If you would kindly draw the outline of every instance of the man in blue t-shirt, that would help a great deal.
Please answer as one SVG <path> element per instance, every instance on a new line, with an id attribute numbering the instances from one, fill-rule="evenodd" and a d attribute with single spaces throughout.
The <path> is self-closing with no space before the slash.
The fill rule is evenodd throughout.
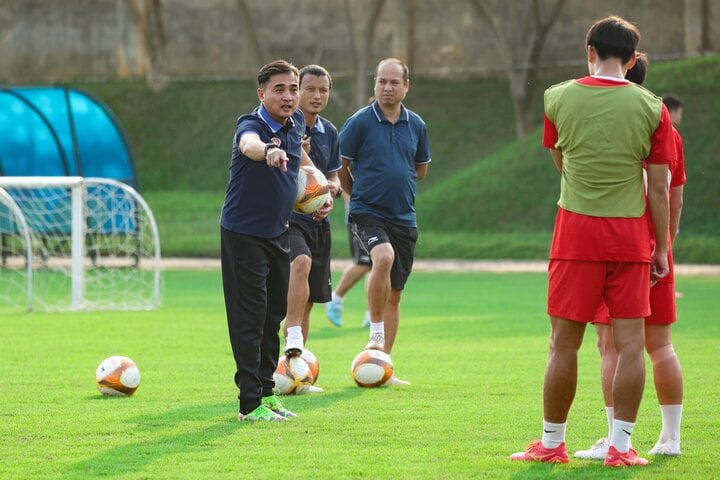
<path id="1" fill-rule="evenodd" d="M 310 314 L 314 303 L 327 303 L 331 297 L 330 259 L 331 247 L 331 234 L 329 221 L 325 219 L 318 219 L 316 215 L 293 212 L 289 224 L 291 265 L 287 317 L 285 322 L 286 342 L 284 353 L 289 356 L 301 354 L 309 334 Z M 324 173 L 328 180 L 332 196 L 337 198 L 342 192 L 337 174 L 341 165 L 337 127 L 320 115 L 327 105 L 332 87 L 332 78 L 325 68 L 318 65 L 308 65 L 300 70 L 299 82 L 300 88 L 300 110 L 304 115 L 307 139 L 310 147 L 309 155 L 315 166 Z M 320 387 L 310 386 L 307 391 L 321 391 Z"/>
<path id="2" fill-rule="evenodd" d="M 412 269 L 417 232 L 417 225 L 414 205 L 417 181 L 424 178 L 431 160 L 426 125 L 417 114 L 405 108 L 402 102 L 410 87 L 408 67 L 396 58 L 388 58 L 379 62 L 376 70 L 374 92 L 375 100 L 370 106 L 362 108 L 347 120 L 340 133 L 340 142 L 343 167 L 339 174 L 343 189 L 350 193 L 349 215 L 353 230 L 369 253 L 372 265 L 367 282 L 367 295 L 371 319 L 370 340 L 365 348 L 383 350 L 390 355 L 396 336 L 399 323 L 399 306 L 403 289 Z M 409 384 L 393 376 L 388 382 L 392 384 Z"/>
<path id="3" fill-rule="evenodd" d="M 273 374 L 277 366 L 279 351 L 279 327 L 286 313 L 289 270 L 288 220 L 296 198 L 298 170 L 301 164 L 313 164 L 301 147 L 305 128 L 304 116 L 298 111 L 298 69 L 286 61 L 276 60 L 262 67 L 257 77 L 260 106 L 252 112 L 239 117 L 233 141 L 229 183 L 221 216 L 221 254 L 222 276 L 229 335 L 236 366 L 235 381 L 239 389 L 240 412 L 238 419 L 244 421 L 268 421 L 285 420 L 296 415 L 283 407 L 273 392 Z"/>

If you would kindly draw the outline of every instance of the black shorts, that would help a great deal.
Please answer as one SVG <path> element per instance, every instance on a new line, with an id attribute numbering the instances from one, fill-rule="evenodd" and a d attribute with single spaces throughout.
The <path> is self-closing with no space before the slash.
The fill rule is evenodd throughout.
<path id="1" fill-rule="evenodd" d="M 291 221 L 289 221 L 289 228 L 290 257 L 291 261 L 300 255 L 306 255 L 311 258 L 311 269 L 309 274 L 308 281 L 310 291 L 309 302 L 316 303 L 325 303 L 331 301 L 331 277 L 330 268 L 331 246 L 331 232 L 330 225 L 327 221 L 319 222 Z"/>
<path id="2" fill-rule="evenodd" d="M 394 251 L 395 256 L 391 272 L 391 287 L 397 290 L 403 290 L 412 269 L 414 258 L 414 251 L 418 236 L 417 228 L 400 226 L 376 217 L 365 215 L 352 215 L 351 220 L 354 235 L 358 237 L 362 248 L 369 255 L 374 246 L 384 243 L 390 243 Z"/>
<path id="3" fill-rule="evenodd" d="M 371 262 L 368 251 L 364 247 L 359 237 L 353 233 L 353 227 L 350 222 L 348 225 L 348 233 L 350 249 L 351 254 L 354 264 L 371 267 Z"/>

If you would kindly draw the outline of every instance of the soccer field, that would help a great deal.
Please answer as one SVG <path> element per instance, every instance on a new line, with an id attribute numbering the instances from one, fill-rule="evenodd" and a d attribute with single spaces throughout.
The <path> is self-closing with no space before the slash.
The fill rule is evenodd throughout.
<path id="1" fill-rule="evenodd" d="M 320 358 L 319 383 L 325 394 L 285 397 L 285 404 L 300 417 L 280 424 L 242 424 L 237 421 L 237 391 L 233 382 L 234 364 L 227 335 L 219 271 L 169 271 L 165 273 L 164 306 L 155 312 L 125 312 L 4 314 L 0 320 L 3 341 L 0 350 L 0 479 L 73 478 L 182 479 L 375 478 L 379 479 L 532 478 L 720 478 L 720 464 L 714 455 L 720 423 L 720 383 L 718 379 L 720 324 L 720 277 L 679 277 L 677 281 L 679 321 L 674 330 L 674 342 L 684 370 L 686 395 L 681 458 L 656 459 L 646 468 L 610 470 L 595 462 L 574 460 L 568 465 L 523 464 L 509 461 L 508 454 L 524 449 L 528 441 L 540 435 L 542 415 L 541 392 L 549 329 L 545 310 L 545 274 L 414 273 L 403 298 L 400 331 L 393 356 L 398 376 L 412 382 L 412 387 L 364 389 L 355 386 L 349 374 L 350 363 L 367 341 L 367 331 L 360 326 L 365 305 L 360 287 L 348 294 L 344 328 L 333 327 L 316 306 L 308 347 Z M 580 357 L 578 393 L 568 422 L 568 450 L 586 448 L 607 431 L 599 381 L 599 361 L 593 329 L 588 329 Z M 111 355 L 129 355 L 141 369 L 142 381 L 134 398 L 103 398 L 95 388 L 94 375 L 99 361 Z M 632 444 L 643 454 L 653 445 L 660 430 L 660 416 L 650 374 Z"/>

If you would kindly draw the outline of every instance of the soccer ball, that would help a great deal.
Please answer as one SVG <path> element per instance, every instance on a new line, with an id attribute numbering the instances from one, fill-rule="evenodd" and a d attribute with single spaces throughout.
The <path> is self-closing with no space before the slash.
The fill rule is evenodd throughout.
<path id="1" fill-rule="evenodd" d="M 105 396 L 130 396 L 134 394 L 138 387 L 140 382 L 140 372 L 137 366 L 130 358 L 123 356 L 114 356 L 104 359 L 97 368 L 96 373 L 96 384 L 99 391 Z"/>
<path id="2" fill-rule="evenodd" d="M 311 367 L 301 356 L 295 356 L 291 357 L 281 356 L 278 361 L 277 368 L 273 375 L 273 379 L 275 383 L 274 393 L 282 395 L 288 395 L 297 392 L 305 387 L 314 383 Z"/>
<path id="3" fill-rule="evenodd" d="M 390 379 L 393 374 L 394 370 L 393 364 L 390 355 L 382 351 L 369 349 L 361 352 L 354 358 L 351 367 L 351 373 L 354 380 L 359 387 L 377 387 L 382 385 Z"/>
<path id="4" fill-rule="evenodd" d="M 328 181 L 322 172 L 314 166 L 306 165 L 300 167 L 298 174 L 297 191 L 295 206 L 295 210 L 299 212 L 310 214 L 314 213 L 326 203 L 330 197 Z"/>
<path id="5" fill-rule="evenodd" d="M 316 384 L 319 374 L 319 362 L 316 356 L 310 351 L 304 348 L 301 356 L 306 362 L 310 368 L 311 374 L 313 379 L 312 384 Z"/>

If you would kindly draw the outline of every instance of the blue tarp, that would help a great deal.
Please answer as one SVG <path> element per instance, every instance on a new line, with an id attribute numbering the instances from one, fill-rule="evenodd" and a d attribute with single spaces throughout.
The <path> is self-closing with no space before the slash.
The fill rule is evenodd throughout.
<path id="1" fill-rule="evenodd" d="M 81 91 L 65 87 L 2 87 L 0 91 L 0 175 L 11 176 L 76 176 L 109 178 L 121 181 L 135 188 L 139 187 L 133 159 L 126 137 L 113 113 L 99 100 Z"/>

